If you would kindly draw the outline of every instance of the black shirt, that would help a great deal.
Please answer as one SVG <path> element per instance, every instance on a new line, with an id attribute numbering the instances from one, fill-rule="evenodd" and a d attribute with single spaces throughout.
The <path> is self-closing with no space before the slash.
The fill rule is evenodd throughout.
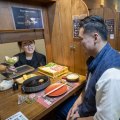
<path id="1" fill-rule="evenodd" d="M 38 68 L 40 66 L 46 65 L 46 59 L 45 55 L 41 54 L 37 52 L 35 52 L 34 51 L 33 56 L 31 60 L 27 60 L 26 57 L 25 52 L 21 52 L 23 53 L 19 53 L 16 55 L 14 56 L 18 56 L 18 60 L 19 59 L 17 63 L 16 62 L 15 67 L 18 67 L 26 64 L 27 65 L 31 66 L 35 68 Z"/>

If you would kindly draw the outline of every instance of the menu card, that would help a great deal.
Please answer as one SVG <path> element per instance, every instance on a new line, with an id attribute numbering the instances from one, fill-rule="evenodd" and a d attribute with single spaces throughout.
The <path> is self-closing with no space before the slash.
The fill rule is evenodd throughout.
<path id="1" fill-rule="evenodd" d="M 28 120 L 28 118 L 21 112 L 17 112 L 17 113 L 13 115 L 6 119 L 7 120 Z"/>

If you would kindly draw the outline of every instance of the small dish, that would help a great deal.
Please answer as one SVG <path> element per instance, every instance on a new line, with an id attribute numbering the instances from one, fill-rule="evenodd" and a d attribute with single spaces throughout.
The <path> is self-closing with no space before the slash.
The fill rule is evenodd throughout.
<path id="1" fill-rule="evenodd" d="M 75 73 L 71 73 L 66 76 L 66 80 L 70 82 L 75 82 L 79 81 L 79 77 L 81 77 L 77 74 Z"/>

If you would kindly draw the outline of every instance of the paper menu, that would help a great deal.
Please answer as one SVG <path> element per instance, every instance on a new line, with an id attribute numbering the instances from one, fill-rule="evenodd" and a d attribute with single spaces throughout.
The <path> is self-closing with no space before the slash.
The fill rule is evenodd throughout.
<path id="1" fill-rule="evenodd" d="M 7 120 L 28 120 L 28 118 L 21 112 L 17 112 L 17 113 L 13 115 L 6 119 Z"/>

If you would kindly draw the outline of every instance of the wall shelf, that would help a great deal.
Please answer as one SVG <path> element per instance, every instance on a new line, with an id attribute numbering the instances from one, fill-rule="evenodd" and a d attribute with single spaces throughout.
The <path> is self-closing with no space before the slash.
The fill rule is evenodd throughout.
<path id="1" fill-rule="evenodd" d="M 5 43 L 15 42 L 27 40 L 33 40 L 40 39 L 44 39 L 44 29 L 34 29 L 30 30 L 0 30 L 0 44 Z"/>
<path id="2" fill-rule="evenodd" d="M 30 3 L 38 5 L 39 4 L 46 5 L 56 2 L 56 0 L 5 0 L 9 2 L 20 3 L 25 4 L 23 3 L 28 4 L 32 4 Z"/>
<path id="3" fill-rule="evenodd" d="M 45 3 L 56 2 L 56 0 L 29 0 L 32 1 L 37 1 Z"/>

